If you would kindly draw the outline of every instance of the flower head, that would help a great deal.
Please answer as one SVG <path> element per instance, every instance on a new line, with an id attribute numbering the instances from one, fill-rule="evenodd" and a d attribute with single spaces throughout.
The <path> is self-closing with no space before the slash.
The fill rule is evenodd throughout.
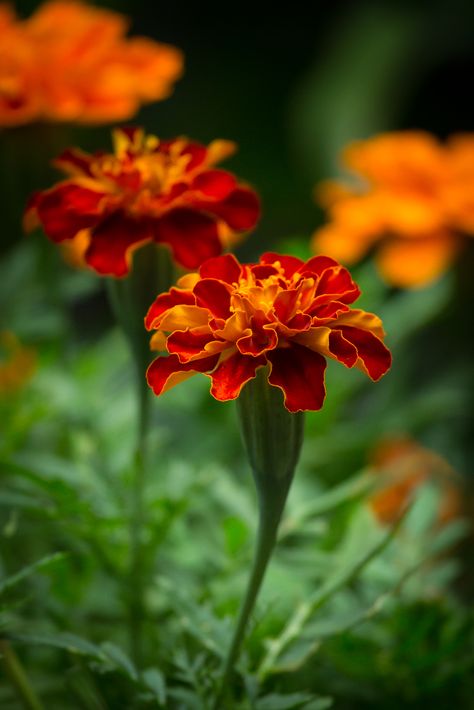
<path id="1" fill-rule="evenodd" d="M 228 172 L 214 168 L 214 164 L 233 153 L 236 146 L 228 141 L 216 140 L 207 147 L 184 138 L 162 141 L 137 129 L 114 130 L 114 154 L 97 153 L 92 155 L 76 150 L 66 150 L 55 163 L 69 177 L 52 188 L 34 195 L 30 201 L 25 218 L 25 225 L 28 230 L 40 225 L 53 242 L 73 240 L 80 245 L 86 263 L 100 274 L 121 277 L 129 271 L 131 251 L 149 241 L 168 244 L 177 263 L 187 269 L 197 268 L 207 258 L 220 254 L 224 246 L 237 235 L 254 227 L 259 215 L 259 202 L 255 191 L 242 185 Z"/>
<path id="2" fill-rule="evenodd" d="M 376 381 L 390 368 L 391 356 L 383 341 L 384 334 L 380 319 L 375 315 L 349 307 L 361 293 L 347 271 L 330 257 L 318 256 L 304 262 L 296 257 L 265 253 L 256 264 L 241 265 L 233 255 L 225 255 L 207 260 L 196 273 L 186 275 L 169 292 L 159 295 L 149 310 L 145 322 L 147 329 L 156 331 L 151 340 L 152 348 L 159 351 L 167 350 L 168 355 L 158 357 L 149 367 L 146 378 L 157 396 L 199 371 L 212 379 L 211 393 L 218 400 L 236 399 L 245 383 L 255 377 L 258 368 L 268 366 L 268 383 L 283 390 L 286 408 L 291 412 L 321 409 L 325 395 L 324 376 L 327 356 L 349 367 L 356 366 Z"/>
<path id="3" fill-rule="evenodd" d="M 46 2 L 27 20 L 18 20 L 8 5 L 0 5 L 0 126 L 19 125 L 39 120 L 90 123 L 101 123 L 125 120 L 135 115 L 141 104 L 162 99 L 170 93 L 173 84 L 182 72 L 183 59 L 180 50 L 145 38 L 124 38 L 129 24 L 126 18 L 115 12 L 90 6 L 75 0 L 51 0 Z"/>
<path id="4" fill-rule="evenodd" d="M 376 491 L 370 497 L 370 507 L 381 524 L 391 524 L 398 520 L 404 512 L 416 492 L 426 483 L 433 483 L 441 494 L 437 516 L 440 523 L 446 523 L 459 515 L 461 509 L 460 484 L 456 473 L 444 458 L 435 452 L 424 447 L 407 437 L 393 437 L 379 443 L 371 454 L 372 471 L 377 477 Z"/>
<path id="5" fill-rule="evenodd" d="M 350 145 L 343 154 L 344 165 L 360 179 L 355 183 L 324 182 L 317 190 L 317 199 L 329 210 L 330 222 L 315 233 L 312 243 L 316 252 L 322 251 L 346 263 L 357 262 L 372 246 L 377 246 L 376 263 L 384 278 L 393 285 L 404 287 L 422 286 L 436 278 L 450 265 L 461 245 L 460 234 L 474 235 L 474 135 L 454 136 L 444 146 L 429 134 L 421 132 L 402 132 L 385 134 Z"/>

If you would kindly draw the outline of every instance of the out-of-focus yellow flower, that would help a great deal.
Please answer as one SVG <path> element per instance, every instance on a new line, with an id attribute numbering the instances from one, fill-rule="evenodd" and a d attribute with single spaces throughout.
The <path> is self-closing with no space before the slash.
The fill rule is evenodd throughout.
<path id="1" fill-rule="evenodd" d="M 14 334 L 9 331 L 0 331 L 0 396 L 4 396 L 12 393 L 20 389 L 32 376 L 36 368 L 37 359 L 35 351 L 22 345 L 18 340 Z"/>
<path id="2" fill-rule="evenodd" d="M 329 211 L 330 221 L 315 233 L 312 244 L 316 253 L 324 253 L 349 264 L 360 260 L 371 247 L 377 246 L 375 259 L 380 272 L 389 283 L 401 287 L 416 287 L 425 285 L 436 278 L 448 268 L 460 249 L 463 235 L 474 236 L 474 134 L 452 136 L 445 145 L 427 133 L 413 131 L 385 134 L 349 145 L 343 153 L 343 164 L 358 178 L 351 184 L 334 181 L 323 183 L 316 189 L 316 199 Z"/>
<path id="3" fill-rule="evenodd" d="M 372 471 L 377 477 L 376 491 L 370 497 L 370 505 L 376 517 L 381 523 L 388 524 L 395 522 L 401 516 L 418 488 L 429 481 L 440 488 L 441 498 L 438 513 L 438 522 L 442 524 L 450 521 L 460 514 L 461 506 L 460 486 L 456 474 L 446 460 L 436 453 L 405 437 L 394 437 L 380 443 L 371 454 Z"/>
<path id="4" fill-rule="evenodd" d="M 39 120 L 98 124 L 129 119 L 136 114 L 141 104 L 165 98 L 182 72 L 183 60 L 181 52 L 175 48 L 143 37 L 125 38 L 128 22 L 124 16 L 108 10 L 101 9 L 73 0 L 52 0 L 43 4 L 29 19 L 19 20 L 9 6 L 0 4 L 0 126 L 15 126 Z"/>

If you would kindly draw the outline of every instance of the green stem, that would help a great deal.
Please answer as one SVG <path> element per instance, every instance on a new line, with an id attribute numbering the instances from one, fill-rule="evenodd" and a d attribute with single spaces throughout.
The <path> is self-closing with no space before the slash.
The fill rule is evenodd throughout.
<path id="1" fill-rule="evenodd" d="M 287 480 L 281 487 L 276 486 L 273 497 L 259 495 L 259 525 L 256 545 L 252 567 L 245 596 L 241 607 L 237 624 L 225 664 L 220 687 L 213 706 L 214 710 L 218 710 L 224 707 L 222 703 L 227 691 L 231 685 L 234 668 L 242 646 L 249 620 L 255 605 L 270 560 L 276 543 L 278 528 L 288 493 L 291 480 Z"/>
<path id="2" fill-rule="evenodd" d="M 256 376 L 245 385 L 237 401 L 237 410 L 246 451 L 251 465 L 259 502 L 259 526 L 255 554 L 246 594 L 242 604 L 236 628 L 224 668 L 222 681 L 213 707 L 218 710 L 226 706 L 221 703 L 231 683 L 234 670 L 245 635 L 249 619 L 256 602 L 276 541 L 278 528 L 293 478 L 303 441 L 304 413 L 291 413 L 285 408 L 282 393 L 279 388 L 269 385 L 267 367 L 257 370 Z"/>
<path id="3" fill-rule="evenodd" d="M 26 710 L 43 710 L 42 704 L 31 686 L 21 663 L 8 641 L 4 639 L 0 639 L 0 655 L 5 672 L 15 689 L 18 698 Z"/>
<path id="4" fill-rule="evenodd" d="M 143 658 L 143 629 L 145 621 L 145 606 L 146 566 L 143 543 L 143 531 L 146 526 L 147 521 L 145 496 L 147 459 L 146 452 L 146 436 L 148 429 L 149 402 L 147 388 L 143 378 L 138 380 L 138 434 L 131 504 L 130 527 L 129 614 L 129 623 L 130 645 L 133 660 L 138 669 L 142 666 Z"/>
<path id="5" fill-rule="evenodd" d="M 146 371 L 151 359 L 149 344 L 149 336 L 144 327 L 144 318 L 148 309 L 158 294 L 169 289 L 175 279 L 175 269 L 168 250 L 155 244 L 148 244 L 134 252 L 132 267 L 127 277 L 119 279 L 108 279 L 107 284 L 111 306 L 116 319 L 128 341 L 134 362 L 137 379 L 138 427 L 130 510 L 130 556 L 127 594 L 128 604 L 130 644 L 132 657 L 138 669 L 143 665 L 143 633 L 146 616 L 145 591 L 147 579 L 146 559 L 143 536 L 147 524 L 146 491 L 147 457 L 147 435 L 149 427 L 149 392 L 145 377 Z"/>

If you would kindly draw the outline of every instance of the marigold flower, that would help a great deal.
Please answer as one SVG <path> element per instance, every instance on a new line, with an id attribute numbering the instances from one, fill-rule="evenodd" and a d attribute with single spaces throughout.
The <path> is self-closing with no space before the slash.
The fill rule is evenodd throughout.
<path id="1" fill-rule="evenodd" d="M 371 455 L 372 471 L 378 480 L 376 490 L 370 498 L 370 507 L 379 521 L 384 524 L 390 524 L 396 522 L 406 509 L 415 492 L 424 484 L 430 482 L 438 486 L 441 494 L 438 516 L 439 523 L 446 523 L 458 516 L 461 508 L 460 489 L 456 474 L 450 465 L 438 454 L 405 437 L 394 437 L 378 444 Z"/>
<path id="2" fill-rule="evenodd" d="M 22 345 L 14 334 L 9 331 L 0 331 L 0 395 L 10 394 L 20 389 L 32 376 L 36 367 L 36 355 L 35 351 Z"/>
<path id="3" fill-rule="evenodd" d="M 474 135 L 453 136 L 444 146 L 431 135 L 421 132 L 401 132 L 385 134 L 350 145 L 343 154 L 343 164 L 361 180 L 351 185 L 334 182 L 323 183 L 316 191 L 316 199 L 329 210 L 330 222 L 317 231 L 313 238 L 313 246 L 316 252 L 322 251 L 346 263 L 356 262 L 373 246 L 378 246 L 375 258 L 378 268 L 385 279 L 391 284 L 402 287 L 415 287 L 422 286 L 435 279 L 450 265 L 460 248 L 462 234 L 474 236 Z"/>
<path id="4" fill-rule="evenodd" d="M 291 412 L 321 409 L 325 396 L 324 376 L 327 356 L 349 367 L 356 366 L 376 381 L 390 368 L 391 356 L 383 341 L 384 333 L 380 319 L 372 314 L 349 307 L 361 294 L 347 270 L 327 256 L 316 256 L 305 263 L 296 257 L 265 253 L 256 264 L 241 265 L 233 255 L 228 254 L 208 260 L 198 272 L 181 277 L 175 288 L 157 297 L 145 320 L 146 329 L 156 331 L 151 340 L 152 348 L 159 351 L 167 350 L 169 355 L 156 358 L 147 371 L 147 380 L 157 396 L 199 371 L 212 379 L 211 394 L 218 400 L 236 399 L 245 383 L 255 377 L 258 368 L 269 366 L 268 382 L 283 391 L 286 408 Z"/>
<path id="5" fill-rule="evenodd" d="M 122 128 L 113 132 L 114 154 L 96 153 L 92 155 L 73 149 L 64 151 L 55 164 L 70 177 L 48 190 L 33 195 L 26 211 L 25 226 L 28 231 L 40 224 L 51 241 L 60 243 L 73 239 L 83 254 L 85 262 L 99 273 L 119 277 L 128 273 L 132 251 L 147 242 L 168 244 L 176 262 L 186 269 L 195 269 L 207 258 L 220 254 L 224 246 L 237 235 L 254 227 L 259 215 L 259 201 L 255 192 L 239 183 L 231 173 L 214 168 L 215 164 L 235 151 L 235 144 L 217 139 L 207 147 L 184 138 L 161 141 L 153 136 L 145 136 L 143 130 Z"/>
<path id="6" fill-rule="evenodd" d="M 121 14 L 87 5 L 76 0 L 54 0 L 43 3 L 29 19 L 19 20 L 9 6 L 0 4 L 0 126 L 19 125 L 39 120 L 90 123 L 102 123 L 129 119 L 137 112 L 141 104 L 166 98 L 182 72 L 183 60 L 181 52 L 175 48 L 143 37 L 125 38 L 129 22 Z"/>

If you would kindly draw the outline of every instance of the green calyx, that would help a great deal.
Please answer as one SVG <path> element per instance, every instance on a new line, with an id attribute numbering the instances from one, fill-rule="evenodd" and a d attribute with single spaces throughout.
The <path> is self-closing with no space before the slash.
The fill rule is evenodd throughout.
<path id="1" fill-rule="evenodd" d="M 243 389 L 237 402 L 238 411 L 242 433 L 248 456 L 252 469 L 261 506 L 275 508 L 281 506 L 281 513 L 291 484 L 302 446 L 304 429 L 304 412 L 292 413 L 285 408 L 282 391 L 268 383 L 268 368 L 258 368 L 256 377 L 248 382 Z"/>

